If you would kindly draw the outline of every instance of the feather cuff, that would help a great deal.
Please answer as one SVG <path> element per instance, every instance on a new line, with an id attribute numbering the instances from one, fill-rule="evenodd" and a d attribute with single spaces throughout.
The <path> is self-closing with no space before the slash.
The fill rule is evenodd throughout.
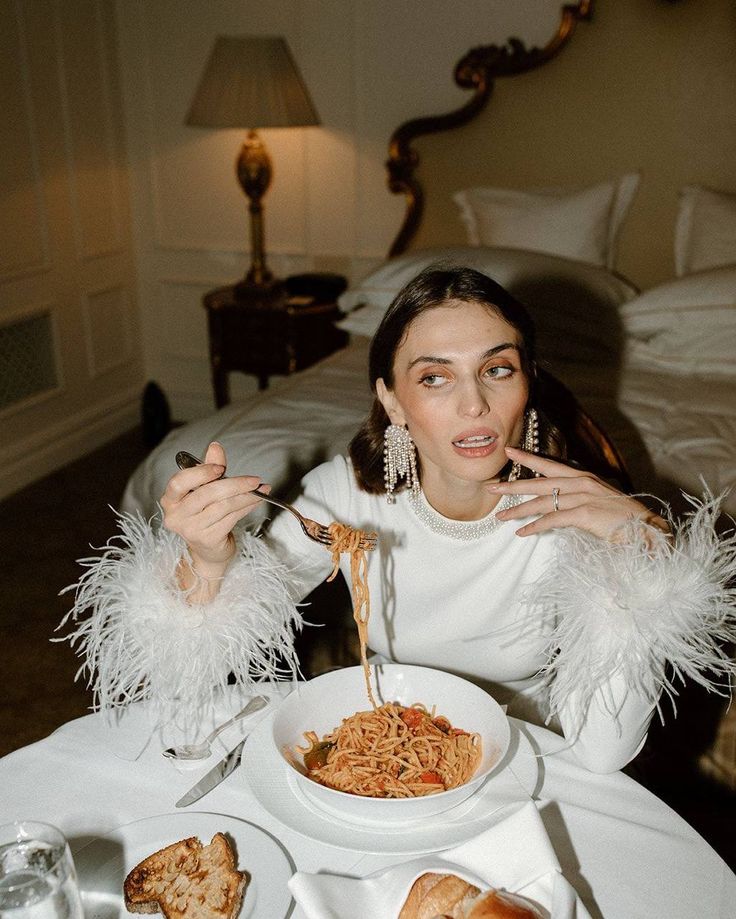
<path id="1" fill-rule="evenodd" d="M 104 547 L 100 556 L 79 560 L 86 570 L 77 583 L 61 592 L 75 590 L 74 604 L 58 628 L 77 623 L 73 631 L 58 640 L 68 640 L 84 660 L 76 678 L 86 674 L 95 710 L 116 708 L 145 699 L 152 701 L 161 723 L 180 718 L 197 722 L 208 714 L 233 674 L 236 682 L 248 687 L 265 680 L 294 679 L 299 672 L 293 644 L 293 630 L 301 628 L 301 618 L 289 596 L 284 568 L 256 536 L 242 532 L 238 538 L 238 554 L 229 567 L 216 598 L 206 605 L 190 605 L 176 582 L 176 566 L 186 551 L 184 541 L 164 528 L 156 529 L 139 515 L 119 515 L 118 524 L 121 532 Z"/>
<path id="2" fill-rule="evenodd" d="M 671 522 L 674 536 L 671 540 L 655 529 L 632 520 L 621 543 L 609 543 L 572 528 L 562 533 L 557 563 L 534 584 L 531 605 L 547 624 L 549 662 L 542 671 L 548 685 L 551 715 L 559 715 L 568 700 L 574 699 L 581 718 L 597 693 L 614 716 L 620 706 L 606 690 L 614 673 L 623 677 L 616 682 L 628 687 L 654 707 L 663 691 L 674 701 L 677 683 L 690 679 L 713 691 L 728 694 L 736 665 L 723 646 L 736 641 L 736 531 L 718 537 L 715 527 L 722 499 L 706 494 L 704 501 L 688 498 L 693 508 L 679 526 Z"/>

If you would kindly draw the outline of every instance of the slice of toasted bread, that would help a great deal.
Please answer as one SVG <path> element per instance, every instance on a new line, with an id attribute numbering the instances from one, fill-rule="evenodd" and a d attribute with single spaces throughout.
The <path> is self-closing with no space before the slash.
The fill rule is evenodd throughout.
<path id="1" fill-rule="evenodd" d="M 124 882 L 124 896 L 126 908 L 131 912 L 144 913 L 161 912 L 168 919 L 235 919 L 239 911 L 247 879 L 245 873 L 238 871 L 230 844 L 224 835 L 216 833 L 208 846 L 203 846 L 199 838 L 191 837 L 172 844 L 150 855 L 131 870 Z"/>

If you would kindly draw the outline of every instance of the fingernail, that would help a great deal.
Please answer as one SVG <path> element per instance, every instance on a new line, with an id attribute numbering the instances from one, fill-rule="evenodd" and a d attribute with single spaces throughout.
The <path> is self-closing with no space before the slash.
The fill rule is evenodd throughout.
<path id="1" fill-rule="evenodd" d="M 218 470 L 224 471 L 226 467 L 224 465 L 220 464 L 211 464 L 213 465 L 213 469 L 217 471 Z"/>
<path id="2" fill-rule="evenodd" d="M 500 486 L 498 483 L 494 483 L 496 484 L 491 484 L 487 486 L 487 489 L 491 491 L 495 491 L 499 490 Z"/>

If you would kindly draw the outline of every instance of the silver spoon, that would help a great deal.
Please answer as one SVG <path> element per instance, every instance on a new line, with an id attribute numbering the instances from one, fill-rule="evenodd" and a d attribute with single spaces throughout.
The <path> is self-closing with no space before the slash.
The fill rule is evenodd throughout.
<path id="1" fill-rule="evenodd" d="M 201 742 L 194 744 L 186 744 L 175 747 L 168 748 L 162 751 L 162 755 L 168 758 L 183 760 L 194 760 L 203 759 L 209 756 L 211 752 L 211 742 L 224 730 L 242 718 L 265 707 L 270 700 L 262 696 L 256 696 L 250 700 L 241 711 L 224 723 L 219 726 Z"/>

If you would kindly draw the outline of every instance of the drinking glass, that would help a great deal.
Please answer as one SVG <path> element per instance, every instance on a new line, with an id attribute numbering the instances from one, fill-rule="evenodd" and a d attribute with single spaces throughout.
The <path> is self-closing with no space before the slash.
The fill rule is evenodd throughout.
<path id="1" fill-rule="evenodd" d="M 0 919 L 83 919 L 83 911 L 73 862 L 67 841 L 59 829 L 48 824 L 30 821 L 17 821 L 0 827 Z"/>

